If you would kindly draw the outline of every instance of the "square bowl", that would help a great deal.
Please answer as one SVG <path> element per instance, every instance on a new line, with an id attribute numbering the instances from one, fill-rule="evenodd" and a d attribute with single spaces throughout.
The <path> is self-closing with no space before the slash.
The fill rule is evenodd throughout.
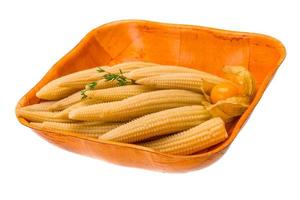
<path id="1" fill-rule="evenodd" d="M 46 140 L 64 149 L 81 154 L 106 160 L 117 164 L 154 170 L 173 172 L 179 172 L 202 168 L 214 162 L 224 154 L 259 101 L 272 78 L 285 57 L 285 49 L 281 42 L 271 37 L 260 34 L 230 31 L 198 26 L 170 24 L 137 20 L 125 20 L 108 23 L 91 31 L 68 53 L 57 62 L 36 85 L 19 100 L 17 108 L 40 102 L 35 93 L 43 86 L 53 79 L 81 70 L 102 65 L 111 65 L 127 61 L 144 61 L 170 65 L 178 65 L 198 69 L 220 75 L 224 65 L 240 65 L 248 68 L 256 80 L 257 86 L 257 91 L 253 100 L 244 114 L 231 124 L 228 130 L 229 137 L 223 142 L 206 150 L 193 155 L 183 156 L 169 155 L 136 145 L 105 141 L 72 134 L 67 135 L 32 129 Z M 28 121 L 23 118 L 19 117 L 19 122 L 26 126 L 31 128 Z"/>

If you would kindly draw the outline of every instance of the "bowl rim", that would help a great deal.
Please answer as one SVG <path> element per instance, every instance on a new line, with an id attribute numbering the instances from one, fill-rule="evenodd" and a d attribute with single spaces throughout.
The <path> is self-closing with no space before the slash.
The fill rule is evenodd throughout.
<path id="1" fill-rule="evenodd" d="M 257 33 L 237 31 L 221 29 L 204 26 L 181 24 L 159 22 L 146 20 L 130 19 L 124 20 L 119 20 L 106 23 L 95 28 L 90 31 L 67 53 L 62 57 L 52 66 L 38 83 L 37 83 L 19 100 L 15 109 L 21 108 L 22 103 L 26 101 L 26 96 L 38 86 L 48 75 L 52 69 L 56 67 L 57 63 L 65 59 L 72 54 L 78 50 L 80 46 L 84 46 L 90 36 L 94 34 L 97 30 L 114 26 L 127 23 L 130 24 L 141 24 L 158 25 L 167 27 L 178 28 L 184 28 L 189 29 L 202 30 L 212 32 L 216 32 L 233 36 L 238 36 L 248 38 L 255 37 L 259 37 L 271 40 L 274 44 L 278 51 L 280 55 L 275 67 L 269 71 L 256 92 L 255 96 L 245 112 L 238 119 L 232 130 L 228 138 L 216 147 L 209 151 L 197 154 L 189 155 L 175 155 L 163 153 L 149 148 L 133 144 L 123 143 L 103 140 L 95 138 L 92 138 L 71 133 L 67 135 L 66 134 L 58 133 L 53 132 L 31 127 L 28 122 L 28 121 L 21 117 L 17 117 L 18 121 L 25 126 L 30 128 L 34 131 L 45 134 L 50 134 L 59 135 L 68 138 L 75 138 L 95 143 L 116 146 L 114 145 L 120 146 L 123 148 L 127 148 L 134 149 L 161 156 L 174 159 L 188 159 L 206 157 L 212 156 L 216 153 L 226 150 L 233 141 L 243 126 L 249 118 L 255 107 L 258 103 L 267 87 L 277 70 L 280 66 L 284 60 L 286 56 L 286 50 L 282 42 L 275 38 L 271 36 L 263 34 Z"/>

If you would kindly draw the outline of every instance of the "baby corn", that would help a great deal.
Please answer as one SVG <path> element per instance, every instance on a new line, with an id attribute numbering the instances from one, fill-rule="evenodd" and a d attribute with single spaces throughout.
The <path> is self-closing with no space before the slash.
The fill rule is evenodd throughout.
<path id="1" fill-rule="evenodd" d="M 77 92 L 67 97 L 65 97 L 65 98 L 58 101 L 49 107 L 50 110 L 55 111 L 59 111 L 64 109 L 76 103 L 81 101 L 82 97 L 81 92 L 80 90 L 79 92 Z"/>
<path id="2" fill-rule="evenodd" d="M 61 77 L 57 79 L 53 80 L 48 83 L 37 92 L 36 95 L 38 98 L 48 100 L 58 100 L 67 96 L 79 90 L 77 89 L 79 88 L 74 88 L 70 87 L 70 88 L 65 87 L 61 87 L 60 84 L 69 80 L 72 80 L 84 77 L 85 76 L 90 76 L 88 75 L 92 73 L 98 68 L 91 68 L 93 69 L 89 69 L 77 72 L 64 76 Z"/>
<path id="3" fill-rule="evenodd" d="M 190 105 L 202 105 L 205 100 L 203 95 L 189 91 L 183 90 L 159 90 L 140 94 L 120 101 L 98 104 L 75 109 L 69 113 L 69 118 L 72 119 L 87 121 L 95 120 L 106 121 L 127 121 L 134 118 L 150 113 L 172 108 Z"/>
<path id="4" fill-rule="evenodd" d="M 221 78 L 205 72 L 198 70 L 190 68 L 177 66 L 159 65 L 148 68 L 141 68 L 130 71 L 126 76 L 128 78 L 133 80 L 137 80 L 143 78 L 160 75 L 170 73 L 194 73 L 198 74 L 203 78 L 210 79 L 214 82 L 217 83 L 225 81 Z"/>
<path id="5" fill-rule="evenodd" d="M 69 113 L 73 110 L 77 108 L 78 108 L 90 105 L 95 104 L 102 102 L 101 100 L 95 99 L 84 99 L 79 102 L 74 104 L 75 105 L 70 106 L 67 108 L 59 112 L 56 112 L 56 117 L 59 119 L 69 119 Z"/>
<path id="6" fill-rule="evenodd" d="M 69 122 L 73 120 L 66 119 L 62 119 L 56 115 L 58 114 L 54 112 L 42 111 L 33 111 L 21 109 L 17 109 L 16 112 L 16 113 L 18 117 L 22 117 L 29 121 L 34 122 L 52 121 L 57 122 Z"/>
<path id="7" fill-rule="evenodd" d="M 121 70 L 123 72 L 127 72 L 143 67 L 143 68 L 155 66 L 158 64 L 147 62 L 137 61 L 133 61 L 131 62 L 126 62 L 114 65 L 110 67 L 106 66 L 104 67 L 102 67 L 100 68 L 106 72 L 111 73 L 117 73 Z"/>
<path id="8" fill-rule="evenodd" d="M 151 91 L 152 89 L 148 87 L 140 85 L 125 85 L 127 86 L 117 87 L 106 89 L 94 90 L 86 91 L 85 94 L 86 95 L 88 99 L 97 99 L 103 101 L 103 102 L 116 101 L 124 99 L 128 97 L 134 96 L 142 93 Z"/>
<path id="9" fill-rule="evenodd" d="M 45 101 L 47 102 L 42 102 L 35 104 L 30 105 L 22 107 L 21 109 L 31 111 L 50 111 L 51 106 L 57 102 L 58 101 Z"/>
<path id="10" fill-rule="evenodd" d="M 48 100 L 58 100 L 68 96 L 73 93 L 79 90 L 75 88 L 69 88 L 57 86 L 53 84 L 49 84 L 44 87 L 39 91 L 36 94 L 37 97 L 41 99 Z"/>
<path id="11" fill-rule="evenodd" d="M 126 124 L 120 126 L 110 131 L 99 137 L 100 139 L 113 141 L 130 143 L 135 142 L 141 141 L 148 138 L 161 135 L 165 135 L 176 132 L 186 130 L 190 128 L 198 125 L 202 123 L 206 120 L 210 118 L 209 112 L 202 106 L 194 106 L 187 106 L 165 110 L 158 112 L 146 115 L 142 117 L 136 119 Z"/>
<path id="12" fill-rule="evenodd" d="M 207 148 L 217 144 L 225 140 L 228 136 L 225 127 L 224 121 L 220 118 L 213 118 L 205 122 L 188 130 L 175 134 L 145 143 L 140 145 L 151 148 L 164 153 L 179 155 L 189 155 Z"/>
<path id="13" fill-rule="evenodd" d="M 70 134 L 75 133 L 83 135 L 83 136 L 94 137 L 96 138 L 105 133 L 123 124 L 119 123 L 107 123 L 97 122 L 89 123 L 85 122 L 71 123 L 66 123 L 52 122 L 46 121 L 42 123 L 37 123 L 33 122 L 29 124 L 34 128 L 42 129 L 46 131 L 63 134 Z"/>
<path id="14" fill-rule="evenodd" d="M 70 87 L 82 88 L 86 85 L 91 82 L 96 81 L 103 79 L 103 76 L 108 73 L 118 73 L 121 71 L 120 70 L 124 73 L 128 72 L 132 70 L 137 69 L 141 67 L 145 68 L 156 65 L 157 64 L 152 63 L 136 61 L 132 62 L 127 62 L 119 64 L 114 65 L 110 67 L 108 66 L 104 66 L 100 67 L 96 70 L 89 76 L 78 79 L 66 81 L 60 84 L 60 86 L 65 87 Z"/>
<path id="15" fill-rule="evenodd" d="M 161 89 L 180 89 L 193 90 L 191 91 L 210 93 L 211 89 L 215 86 L 217 81 L 216 80 L 212 80 L 212 81 L 208 78 L 204 78 L 202 75 L 194 73 L 172 73 L 168 74 L 165 74 L 139 79 L 135 82 L 138 84 L 145 85 L 156 88 Z"/>
<path id="16" fill-rule="evenodd" d="M 87 77 L 84 77 L 80 79 L 70 80 L 62 83 L 58 86 L 64 87 L 68 87 L 81 89 L 85 87 L 85 86 L 91 82 L 97 81 L 103 79 L 103 76 L 108 73 L 103 72 L 99 72 L 95 71 L 95 74 L 93 74 Z"/>

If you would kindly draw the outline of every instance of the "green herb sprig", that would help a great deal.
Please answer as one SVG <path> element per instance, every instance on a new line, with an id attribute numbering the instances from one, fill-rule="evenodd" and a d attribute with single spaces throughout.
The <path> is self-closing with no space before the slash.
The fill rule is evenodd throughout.
<path id="1" fill-rule="evenodd" d="M 118 70 L 121 72 L 117 73 L 108 73 L 103 76 L 106 81 L 112 81 L 116 80 L 117 81 L 119 86 L 122 86 L 132 83 L 133 81 L 129 79 L 124 76 L 122 70 L 120 69 Z"/>
<path id="2" fill-rule="evenodd" d="M 97 82 L 93 81 L 95 82 L 92 82 L 86 85 L 86 89 L 87 87 L 90 91 L 91 90 L 95 88 L 97 84 Z"/>
<path id="3" fill-rule="evenodd" d="M 97 82 L 92 82 L 86 85 L 86 89 L 80 91 L 81 95 L 81 99 L 83 99 L 87 98 L 86 92 L 89 90 L 91 90 L 95 88 L 97 84 Z"/>
<path id="4" fill-rule="evenodd" d="M 104 75 L 103 74 L 103 79 L 104 77 L 105 81 L 112 81 L 116 80 L 117 81 L 119 86 L 123 86 L 129 84 L 134 83 L 134 81 L 129 79 L 124 76 L 122 71 L 123 70 L 119 69 L 119 73 L 108 73 Z M 87 97 L 86 93 L 88 90 L 92 90 L 96 88 L 97 82 L 92 82 L 86 85 L 86 89 L 80 91 L 81 93 L 82 99 L 88 98 Z M 100 73 L 104 72 L 106 71 L 99 67 L 96 71 Z"/>
<path id="5" fill-rule="evenodd" d="M 102 68 L 98 67 L 97 70 L 97 72 L 102 73 L 100 72 L 105 72 Z"/>
<path id="6" fill-rule="evenodd" d="M 81 100 L 82 99 L 88 98 L 87 97 L 86 93 L 87 89 L 82 90 L 80 92 L 81 96 Z"/>

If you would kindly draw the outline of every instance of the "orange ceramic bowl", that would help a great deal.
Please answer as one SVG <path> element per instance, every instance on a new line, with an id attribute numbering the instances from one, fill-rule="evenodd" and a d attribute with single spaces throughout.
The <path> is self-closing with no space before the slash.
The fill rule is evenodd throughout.
<path id="1" fill-rule="evenodd" d="M 17 108 L 36 103 L 40 101 L 35 95 L 38 90 L 50 81 L 64 75 L 81 70 L 101 65 L 110 65 L 126 61 L 133 61 L 138 60 L 170 65 L 179 65 L 202 70 L 219 75 L 224 65 L 241 65 L 247 67 L 255 77 L 257 84 L 257 92 L 251 104 L 243 115 L 228 128 L 229 136 L 227 140 L 207 150 L 194 155 L 186 156 L 167 155 L 141 146 L 99 140 L 76 135 L 66 135 L 38 130 L 33 130 L 50 142 L 64 149 L 81 154 L 103 159 L 122 165 L 155 170 L 174 172 L 187 171 L 204 167 L 212 163 L 222 156 L 234 139 L 260 99 L 279 66 L 285 57 L 285 48 L 278 40 L 265 35 L 250 33 L 229 31 L 197 26 L 169 24 L 136 20 L 114 22 L 103 25 L 91 31 L 81 40 L 79 44 L 53 66 L 37 85 L 22 97 L 18 103 Z M 29 123 L 23 118 L 17 118 L 24 125 L 30 127 Z"/>

